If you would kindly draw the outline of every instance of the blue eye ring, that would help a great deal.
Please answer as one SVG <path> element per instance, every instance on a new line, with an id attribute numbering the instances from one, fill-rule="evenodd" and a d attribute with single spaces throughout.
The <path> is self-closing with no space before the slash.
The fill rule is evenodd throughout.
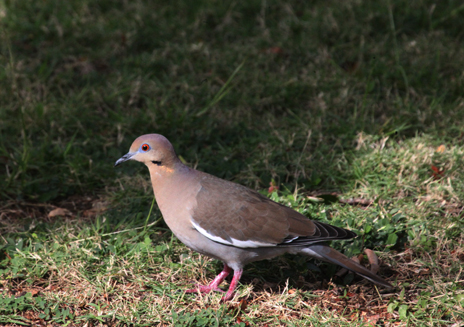
<path id="1" fill-rule="evenodd" d="M 140 148 L 142 151 L 146 152 L 146 151 L 150 150 L 150 146 L 149 145 L 145 143 L 146 144 L 143 144 Z"/>

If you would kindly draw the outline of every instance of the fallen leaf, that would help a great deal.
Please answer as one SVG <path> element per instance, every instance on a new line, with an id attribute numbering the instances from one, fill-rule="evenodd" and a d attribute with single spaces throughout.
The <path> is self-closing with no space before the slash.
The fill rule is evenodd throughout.
<path id="1" fill-rule="evenodd" d="M 444 153 L 445 149 L 446 149 L 445 145 L 441 144 L 443 145 L 438 146 L 438 149 L 437 147 L 436 152 L 440 153 Z"/>
<path id="2" fill-rule="evenodd" d="M 346 61 L 342 63 L 341 62 L 340 67 L 348 73 L 353 73 L 357 71 L 359 67 L 359 62 L 351 61 Z"/>
<path id="3" fill-rule="evenodd" d="M 248 303 L 247 299 L 241 299 L 239 305 L 241 310 L 244 311 L 247 309 Z"/>
<path id="4" fill-rule="evenodd" d="M 57 208 L 49 212 L 48 217 L 51 218 L 58 216 L 71 216 L 72 214 L 69 210 L 62 208 Z"/>
<path id="5" fill-rule="evenodd" d="M 30 289 L 29 291 L 32 295 L 33 296 L 37 295 L 40 291 L 40 289 Z"/>
<path id="6" fill-rule="evenodd" d="M 380 318 L 380 315 L 376 314 L 374 315 L 366 316 L 364 317 L 364 321 L 371 325 L 371 326 L 375 326 Z"/>
<path id="7" fill-rule="evenodd" d="M 370 264 L 371 266 L 371 272 L 376 275 L 379 269 L 379 261 L 377 256 L 373 251 L 369 249 L 365 249 L 364 252 L 367 256 Z"/>
<path id="8" fill-rule="evenodd" d="M 265 52 L 269 54 L 276 54 L 280 55 L 285 53 L 284 52 L 282 48 L 278 47 L 271 47 L 265 50 Z"/>
<path id="9" fill-rule="evenodd" d="M 435 181 L 436 180 L 442 178 L 445 170 L 443 169 L 441 169 L 433 165 L 432 164 L 431 168 L 433 171 L 432 175 Z"/>
<path id="10" fill-rule="evenodd" d="M 430 272 L 428 268 L 424 268 L 426 269 L 422 269 L 419 273 L 419 275 L 430 275 Z"/>
<path id="11" fill-rule="evenodd" d="M 44 289 L 50 291 L 55 291 L 58 287 L 55 285 L 49 285 Z"/>
<path id="12" fill-rule="evenodd" d="M 92 203 L 92 208 L 84 211 L 83 214 L 83 215 L 87 217 L 91 217 L 99 215 L 106 211 L 108 207 L 108 202 L 102 201 L 97 201 Z"/>

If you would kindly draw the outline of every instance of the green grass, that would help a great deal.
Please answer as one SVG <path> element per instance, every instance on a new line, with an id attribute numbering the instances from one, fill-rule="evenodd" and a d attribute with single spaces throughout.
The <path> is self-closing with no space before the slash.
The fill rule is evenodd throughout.
<path id="1" fill-rule="evenodd" d="M 251 325 L 343 326 L 382 322 L 386 325 L 460 325 L 464 320 L 463 162 L 464 154 L 464 54 L 462 26 L 464 7 L 460 1 L 392 0 L 386 2 L 350 1 L 331 3 L 324 1 L 174 1 L 168 5 L 149 1 L 0 1 L 0 287 L 0 324 L 131 325 L 231 326 L 245 321 Z M 352 256 L 373 248 L 382 260 L 380 274 L 398 286 L 396 293 L 382 293 L 350 276 L 331 279 L 337 268 L 290 255 L 247 266 L 236 299 L 249 297 L 241 312 L 219 303 L 220 295 L 193 296 L 181 292 L 194 282 L 208 283 L 222 265 L 188 250 L 167 229 L 155 205 L 149 215 L 153 197 L 146 169 L 134 163 L 113 170 L 113 165 L 138 135 L 155 132 L 167 136 L 188 165 L 262 191 L 274 180 L 280 189 L 270 197 L 316 219 L 357 231 L 358 239 L 332 245 Z M 68 209 L 68 215 L 51 217 L 47 214 L 55 208 Z"/>

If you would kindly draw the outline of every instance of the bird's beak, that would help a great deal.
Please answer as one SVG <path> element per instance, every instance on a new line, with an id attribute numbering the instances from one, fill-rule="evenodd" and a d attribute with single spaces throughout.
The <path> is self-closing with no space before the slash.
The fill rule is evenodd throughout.
<path id="1" fill-rule="evenodd" d="M 130 153 L 130 152 L 126 154 L 119 159 L 115 162 L 114 167 L 115 167 L 126 161 L 130 160 L 135 154 L 136 153 Z"/>

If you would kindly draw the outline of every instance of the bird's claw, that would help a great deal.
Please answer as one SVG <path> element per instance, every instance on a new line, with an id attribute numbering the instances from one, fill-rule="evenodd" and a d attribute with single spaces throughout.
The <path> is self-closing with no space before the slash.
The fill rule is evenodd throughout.
<path id="1" fill-rule="evenodd" d="M 213 291 L 218 292 L 225 293 L 225 291 L 217 287 L 213 287 L 209 285 L 199 285 L 195 288 L 186 290 L 185 292 L 188 293 L 198 293 L 196 292 L 205 293 L 209 293 Z"/>
<path id="2" fill-rule="evenodd" d="M 224 303 L 229 301 L 234 297 L 235 293 L 236 292 L 230 292 L 230 293 L 229 295 L 229 291 L 226 295 L 221 298 L 220 303 Z"/>

